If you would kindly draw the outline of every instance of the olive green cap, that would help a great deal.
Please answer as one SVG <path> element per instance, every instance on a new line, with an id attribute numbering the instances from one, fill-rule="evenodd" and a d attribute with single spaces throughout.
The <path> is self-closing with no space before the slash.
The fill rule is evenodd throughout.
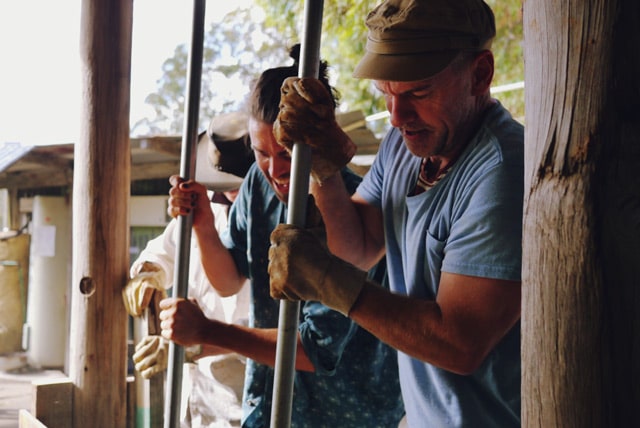
<path id="1" fill-rule="evenodd" d="M 478 51 L 489 48 L 495 35 L 495 19 L 491 9 L 483 0 L 386 0 L 371 11 L 366 20 L 368 32 L 365 54 L 354 70 L 353 77 L 390 81 L 414 81 L 428 78 L 443 70 L 460 51 Z"/>

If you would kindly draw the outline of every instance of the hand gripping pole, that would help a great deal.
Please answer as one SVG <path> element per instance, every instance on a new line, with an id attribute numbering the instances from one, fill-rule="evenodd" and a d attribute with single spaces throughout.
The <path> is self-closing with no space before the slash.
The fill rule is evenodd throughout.
<path id="1" fill-rule="evenodd" d="M 281 300 L 280 305 L 279 320 L 271 417 L 271 428 L 287 428 L 291 426 L 291 416 L 296 355 L 298 322 L 300 302 Z M 305 226 L 311 159 L 311 149 L 303 144 L 295 143 L 292 152 L 291 177 L 288 205 L 287 223 L 299 226 Z M 320 58 L 320 46 L 323 6 L 323 0 L 306 0 L 305 5 L 303 38 L 301 44 L 301 57 L 298 77 L 318 77 Z"/>
<path id="2" fill-rule="evenodd" d="M 187 74 L 187 84 L 185 104 L 185 112 L 181 152 L 181 163 L 180 176 L 187 181 L 195 175 L 196 150 L 198 131 L 198 120 L 200 101 L 204 35 L 205 0 L 193 0 L 193 12 L 192 35 Z M 184 348 L 170 341 L 168 357 L 168 367 L 164 416 L 164 428 L 180 428 L 180 414 L 182 374 L 184 359 Z M 191 234 L 193 219 L 191 212 L 188 216 L 178 216 L 178 244 L 176 248 L 174 276 L 172 297 L 186 298 L 188 293 L 188 284 Z"/>

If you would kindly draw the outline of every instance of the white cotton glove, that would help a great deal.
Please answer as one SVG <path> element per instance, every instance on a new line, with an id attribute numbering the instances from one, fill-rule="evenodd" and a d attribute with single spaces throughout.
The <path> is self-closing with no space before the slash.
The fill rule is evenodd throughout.
<path id="1" fill-rule="evenodd" d="M 357 147 L 349 137 L 338 124 L 335 118 L 335 109 L 332 96 L 320 81 L 314 78 L 306 78 L 290 77 L 284 81 L 281 90 L 280 110 L 277 119 L 274 124 L 273 132 L 277 142 L 291 152 L 294 143 L 302 143 L 307 145 L 312 149 L 311 170 L 312 177 L 320 184 L 340 170 L 350 161 L 357 151 Z"/>
<path id="2" fill-rule="evenodd" d="M 280 224 L 274 230 L 271 235 L 271 246 L 269 250 L 269 263 L 268 270 L 270 277 L 270 293 L 273 298 L 293 300 L 318 301 L 331 308 L 338 311 L 347 316 L 361 291 L 363 286 L 367 279 L 367 273 L 331 254 L 324 243 L 319 240 L 310 230 L 300 228 L 294 225 Z"/>
<path id="3" fill-rule="evenodd" d="M 162 297 L 166 297 L 166 291 L 163 286 L 165 279 L 165 275 L 161 268 L 151 263 L 145 262 L 140 272 L 127 282 L 122 292 L 124 304 L 127 311 L 130 315 L 135 317 L 140 316 L 150 303 L 153 297 L 153 293 L 157 291 L 162 293 Z"/>
<path id="4" fill-rule="evenodd" d="M 132 359 L 135 365 L 135 368 L 143 378 L 148 379 L 159 373 L 167 369 L 168 351 L 168 341 L 161 336 L 151 335 L 146 337 L 137 344 Z"/>

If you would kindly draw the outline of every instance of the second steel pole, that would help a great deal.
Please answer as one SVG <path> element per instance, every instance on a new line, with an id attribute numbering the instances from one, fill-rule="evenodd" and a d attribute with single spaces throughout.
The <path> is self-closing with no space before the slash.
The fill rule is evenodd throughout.
<path id="1" fill-rule="evenodd" d="M 297 340 L 298 321 L 300 306 L 300 302 L 281 300 L 280 307 L 271 417 L 271 428 L 287 428 L 291 426 L 291 421 Z M 307 201 L 309 188 L 309 178 L 311 162 L 311 149 L 303 144 L 295 143 L 292 152 L 291 175 L 290 189 L 288 201 L 287 223 L 299 226 L 305 226 Z M 304 24 L 299 71 L 298 77 L 319 77 L 320 47 L 323 7 L 323 0 L 306 0 L 304 11 Z"/>

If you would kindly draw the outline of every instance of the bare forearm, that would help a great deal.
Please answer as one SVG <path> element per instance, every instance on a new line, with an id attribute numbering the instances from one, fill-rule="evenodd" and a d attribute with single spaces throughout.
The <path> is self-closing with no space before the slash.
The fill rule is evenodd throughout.
<path id="1" fill-rule="evenodd" d="M 229 350 L 216 345 L 202 344 L 202 350 L 198 358 L 228 354 L 232 353 L 233 352 Z"/>
<path id="2" fill-rule="evenodd" d="M 380 246 L 372 246 L 363 220 L 360 213 L 347 191 L 340 175 L 336 174 L 321 185 L 311 182 L 311 190 L 319 209 L 322 214 L 327 234 L 327 243 L 332 253 L 341 258 L 365 270 L 371 268 L 380 258 L 382 253 Z"/>
<path id="3" fill-rule="evenodd" d="M 484 359 L 488 350 L 461 334 L 455 323 L 443 316 L 440 308 L 434 300 L 419 299 L 394 294 L 383 288 L 368 282 L 363 289 L 349 315 L 358 324 L 392 347 L 413 357 L 449 371 L 463 375 L 472 373 Z"/>
<path id="4" fill-rule="evenodd" d="M 217 232 L 212 226 L 211 228 L 199 229 L 194 228 L 200 250 L 203 269 L 209 281 L 221 296 L 225 297 L 235 294 L 240 290 L 244 283 L 246 278 L 240 274 L 228 249 L 222 243 Z"/>
<path id="5" fill-rule="evenodd" d="M 202 342 L 207 348 L 214 347 L 220 350 L 224 349 L 228 352 L 234 352 L 256 361 L 256 362 L 274 367 L 276 358 L 277 329 L 260 329 L 241 326 L 234 324 L 212 323 L 211 328 L 207 329 L 202 338 Z M 296 370 L 313 372 L 314 368 L 311 362 L 306 355 L 302 346 L 299 337 L 296 355 Z"/>

